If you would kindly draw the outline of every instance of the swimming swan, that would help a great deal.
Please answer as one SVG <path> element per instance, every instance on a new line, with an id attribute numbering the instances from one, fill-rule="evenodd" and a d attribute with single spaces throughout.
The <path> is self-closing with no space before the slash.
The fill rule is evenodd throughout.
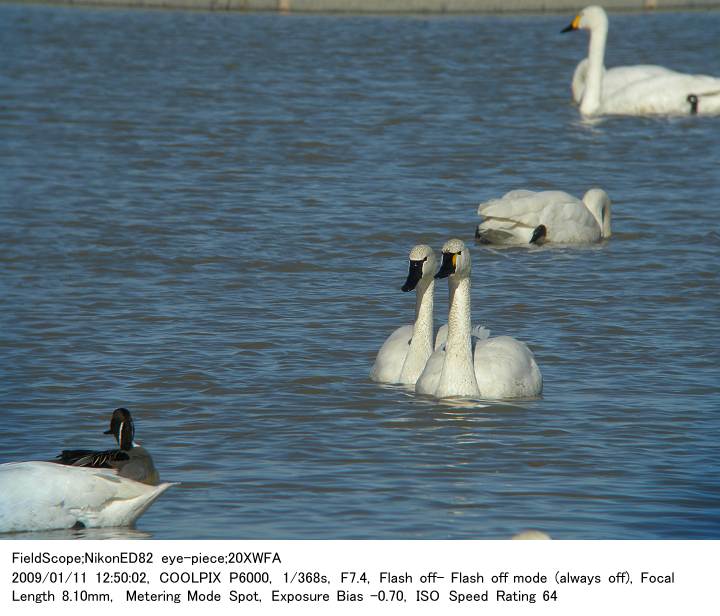
<path id="1" fill-rule="evenodd" d="M 442 248 L 443 260 L 435 278 L 447 277 L 452 300 L 449 308 L 447 341 L 444 348 L 433 353 L 416 384 L 415 392 L 440 398 L 453 397 L 480 397 L 489 399 L 526 398 L 537 396 L 542 392 L 542 376 L 532 354 L 525 344 L 507 336 L 489 337 L 489 332 L 471 328 L 471 305 L 470 284 L 471 260 L 469 251 L 460 239 L 451 239 Z M 478 337 L 473 352 L 472 343 L 473 335 Z"/>
<path id="2" fill-rule="evenodd" d="M 720 79 L 712 76 L 683 74 L 660 66 L 650 65 L 638 65 L 604 69 L 604 58 L 609 19 L 601 6 L 588 6 L 575 16 L 572 22 L 563 32 L 584 29 L 590 30 L 590 37 L 588 57 L 579 63 L 574 73 L 572 85 L 573 97 L 583 115 L 589 116 L 607 114 L 642 115 L 660 114 L 665 115 L 681 115 L 698 114 L 707 115 L 720 114 Z"/>
<path id="3" fill-rule="evenodd" d="M 437 261 L 434 251 L 428 245 L 417 245 L 410 252 L 408 277 L 401 289 L 405 292 L 416 290 L 415 320 L 413 324 L 402 326 L 395 330 L 386 340 L 381 347 L 371 370 L 370 377 L 373 381 L 385 383 L 397 383 L 413 385 L 422 372 L 426 362 L 433 350 L 433 315 L 434 275 L 437 265 Z"/>
<path id="4" fill-rule="evenodd" d="M 476 229 L 475 236 L 482 244 L 527 245 L 544 242 L 569 244 L 598 242 L 611 236 L 611 202 L 606 192 L 598 187 L 587 191 L 581 200 L 565 192 L 559 191 L 544 191 L 512 190 L 502 197 L 479 204 L 478 213 L 483 219 Z"/>
<path id="5" fill-rule="evenodd" d="M 133 443 L 134 426 L 128 409 L 116 409 L 113 414 L 109 431 L 117 438 L 119 449 L 106 451 L 64 450 L 55 460 L 8 463 L 0 465 L 0 532 L 32 531 L 80 527 L 88 528 L 132 525 L 162 493 L 174 484 L 170 483 L 158 484 L 159 477 L 148 452 Z"/>

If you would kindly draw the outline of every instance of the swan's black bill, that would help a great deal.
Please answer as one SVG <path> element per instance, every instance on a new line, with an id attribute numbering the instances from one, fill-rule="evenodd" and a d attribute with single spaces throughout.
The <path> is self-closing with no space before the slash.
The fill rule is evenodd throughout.
<path id="1" fill-rule="evenodd" d="M 410 260 L 408 276 L 405 282 L 401 288 L 403 292 L 413 291 L 422 277 L 422 269 L 424 260 L 420 261 L 421 260 L 416 261 Z"/>
<path id="2" fill-rule="evenodd" d="M 457 256 L 453 253 L 443 253 L 443 257 L 440 269 L 435 275 L 435 279 L 441 278 L 445 278 L 456 272 L 455 271 L 454 257 Z"/>
<path id="3" fill-rule="evenodd" d="M 541 224 L 534 229 L 532 236 L 529 243 L 532 244 L 536 244 L 542 242 L 545 238 L 547 234 L 547 230 L 545 226 Z"/>
<path id="4" fill-rule="evenodd" d="M 581 19 L 580 13 L 574 17 L 574 18 L 570 24 L 561 31 L 562 33 L 567 32 L 580 29 L 579 28 Z"/>

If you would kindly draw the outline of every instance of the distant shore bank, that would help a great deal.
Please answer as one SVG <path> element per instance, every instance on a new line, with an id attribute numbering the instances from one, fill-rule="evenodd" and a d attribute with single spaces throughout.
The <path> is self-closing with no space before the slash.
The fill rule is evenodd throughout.
<path id="1" fill-rule="evenodd" d="M 429 14 L 539 12 L 574 12 L 588 4 L 592 4 L 594 0 L 37 0 L 31 0 L 27 3 L 97 6 L 211 10 L 226 11 L 272 11 L 291 13 L 425 13 Z M 606 0 L 598 2 L 609 10 L 701 9 L 720 8 L 720 0 Z"/>

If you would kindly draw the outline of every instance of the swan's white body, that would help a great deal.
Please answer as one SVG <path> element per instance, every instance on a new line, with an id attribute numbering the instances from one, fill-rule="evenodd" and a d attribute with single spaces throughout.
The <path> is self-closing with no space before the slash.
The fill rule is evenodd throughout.
<path id="1" fill-rule="evenodd" d="M 548 191 L 536 192 L 524 190 L 510 191 L 501 198 L 488 201 L 479 205 L 478 213 L 483 219 L 476 229 L 476 237 L 486 244 L 529 245 L 534 231 L 541 225 L 545 226 L 545 242 L 561 243 L 565 244 L 598 242 L 611 236 L 611 217 L 610 200 L 605 191 L 596 188 L 588 190 L 581 200 L 563 191 Z"/>
<path id="2" fill-rule="evenodd" d="M 0 532 L 31 531 L 70 528 L 80 524 L 88 528 L 131 525 L 172 483 L 150 485 L 118 476 L 117 471 L 110 469 L 66 466 L 50 462 L 33 461 L 0 464 Z"/>
<path id="3" fill-rule="evenodd" d="M 643 80 L 663 75 L 674 74 L 672 70 L 656 65 L 634 65 L 609 68 L 605 68 L 602 77 L 602 88 L 604 96 L 611 98 L 630 84 Z M 573 100 L 580 106 L 586 86 L 589 59 L 585 58 L 579 62 L 573 76 L 572 87 Z"/>
<path id="4" fill-rule="evenodd" d="M 378 352 L 377 356 L 370 373 L 371 380 L 382 383 L 386 383 L 393 384 L 401 382 L 400 377 L 404 364 L 409 352 L 414 330 L 414 324 L 409 324 L 400 327 L 393 331 L 384 342 Z"/>
<path id="5" fill-rule="evenodd" d="M 416 284 L 416 299 L 415 320 L 413 324 L 402 326 L 395 330 L 385 341 L 378 352 L 375 362 L 369 375 L 373 381 L 385 383 L 414 385 L 424 368 L 433 350 L 433 326 L 434 276 L 436 259 L 431 247 L 419 244 L 410 251 L 411 268 L 413 262 L 422 262 L 422 276 Z"/>
<path id="6" fill-rule="evenodd" d="M 589 6 L 581 11 L 566 30 L 585 29 L 590 30 L 590 37 L 588 57 L 580 62 L 575 71 L 572 84 L 573 97 L 583 115 L 588 116 L 607 114 L 632 115 L 687 115 L 694 113 L 705 115 L 720 114 L 720 78 L 710 76 L 684 74 L 660 66 L 650 65 L 638 65 L 607 69 L 603 66 L 608 28 L 607 14 L 601 6 Z M 698 97 L 694 110 L 688 97 Z"/>
<path id="7" fill-rule="evenodd" d="M 469 252 L 462 241 L 457 239 L 448 241 L 443 248 L 444 259 L 449 256 L 453 261 L 453 271 L 449 276 L 451 302 L 449 311 L 447 340 L 444 347 L 436 350 L 429 359 L 423 372 L 416 384 L 416 392 L 434 396 L 438 398 L 459 397 L 498 399 L 535 397 L 542 392 L 542 376 L 532 354 L 525 344 L 507 336 L 490 338 L 488 330 L 472 331 L 471 323 L 470 271 L 471 265 Z M 472 343 L 473 333 L 479 338 L 473 347 Z"/>

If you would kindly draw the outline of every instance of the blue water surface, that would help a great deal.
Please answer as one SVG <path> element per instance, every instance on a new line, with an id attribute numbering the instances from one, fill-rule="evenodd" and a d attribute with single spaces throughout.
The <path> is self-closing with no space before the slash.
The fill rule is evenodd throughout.
<path id="1" fill-rule="evenodd" d="M 570 97 L 570 78 L 587 45 L 586 33 L 558 34 L 571 16 L 339 16 L 56 8 L 38 5 L 0 5 L 0 283 L 1 461 L 48 459 L 65 447 L 110 447 L 105 431 L 113 407 L 128 406 L 136 419 L 138 440 L 151 451 L 164 479 L 179 482 L 140 519 L 136 533 L 160 539 L 505 538 L 525 528 L 540 528 L 557 539 L 720 538 L 719 291 L 720 118 L 613 118 L 583 123 Z M 527 402 L 436 401 L 369 381 L 368 372 L 383 339 L 413 318 L 413 296 L 401 293 L 410 247 L 425 242 L 438 249 L 451 236 L 466 240 L 473 257 L 473 320 L 498 334 L 511 334 L 531 346 L 545 379 L 543 398 Z M 560 189 L 579 194 L 601 185 L 613 199 L 613 237 L 595 247 L 491 250 L 473 243 L 477 204 L 515 188 Z M 720 75 L 719 12 L 611 14 L 606 64 L 656 63 L 684 71 Z M 446 290 L 439 284 L 435 324 L 445 322 Z"/>

